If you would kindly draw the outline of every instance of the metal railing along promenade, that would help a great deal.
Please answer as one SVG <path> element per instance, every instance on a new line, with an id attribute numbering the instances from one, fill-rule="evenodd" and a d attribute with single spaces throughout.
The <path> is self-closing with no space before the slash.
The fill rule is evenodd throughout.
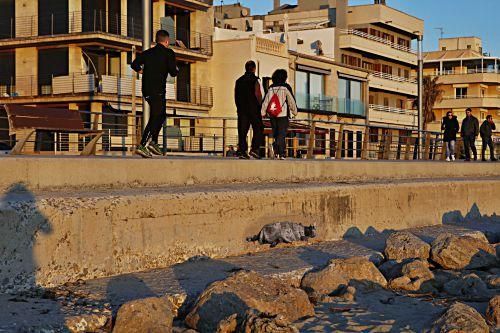
<path id="1" fill-rule="evenodd" d="M 291 121 L 286 141 L 288 158 L 297 158 L 388 160 L 416 160 L 419 156 L 424 160 L 444 160 L 445 152 L 442 133 L 430 131 L 421 132 L 422 142 L 419 148 L 417 139 L 418 131 L 412 128 L 385 126 L 374 126 L 316 119 L 295 119 Z M 209 156 L 233 156 L 238 147 L 237 119 L 226 117 L 196 117 L 170 116 L 160 135 L 159 143 L 165 153 L 172 155 Z M 128 113 L 107 111 L 96 113 L 81 110 L 82 119 L 86 128 L 102 130 L 104 134 L 97 146 L 97 155 L 127 156 L 132 155 L 136 144 L 140 141 L 141 115 L 133 115 Z M 73 155 L 82 151 L 87 139 L 79 138 L 77 134 L 40 132 L 26 146 L 25 154 Z M 6 116 L 4 112 L 0 112 L 0 149 L 5 153 L 9 147 L 13 147 L 18 139 L 15 135 L 10 135 Z M 261 148 L 263 156 L 272 157 L 272 133 L 269 121 L 264 119 L 265 131 L 265 142 Z M 463 141 L 459 138 L 456 147 L 456 158 L 463 158 L 464 154 Z M 500 155 L 500 132 L 494 134 L 496 154 Z M 476 144 L 480 155 L 481 149 L 481 139 Z M 248 142 L 253 135 L 250 130 Z"/>

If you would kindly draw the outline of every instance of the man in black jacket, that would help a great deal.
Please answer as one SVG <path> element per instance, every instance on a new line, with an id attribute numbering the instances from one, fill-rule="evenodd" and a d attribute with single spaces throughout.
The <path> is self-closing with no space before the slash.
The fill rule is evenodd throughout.
<path id="1" fill-rule="evenodd" d="M 446 150 L 446 161 L 455 161 L 455 145 L 457 137 L 457 133 L 459 132 L 459 123 L 456 116 L 453 115 L 453 112 L 449 111 L 446 116 L 442 120 L 442 124 L 441 128 L 444 132 L 443 136 L 443 140 L 445 144 Z"/>
<path id="2" fill-rule="evenodd" d="M 477 118 L 472 115 L 472 111 L 469 107 L 466 111 L 466 116 L 462 122 L 461 135 L 463 139 L 465 148 L 465 153 L 466 157 L 465 161 L 471 161 L 470 149 L 472 149 L 475 162 L 477 159 L 477 150 L 475 145 L 475 141 L 479 133 L 479 123 Z"/>
<path id="3" fill-rule="evenodd" d="M 259 78 L 255 75 L 256 71 L 256 65 L 254 61 L 248 61 L 245 66 L 246 73 L 236 81 L 235 92 L 235 102 L 237 107 L 238 123 L 238 153 L 242 159 L 247 159 L 251 156 L 258 159 L 261 159 L 260 150 L 264 143 L 264 127 L 261 114 L 262 94 L 262 90 Z M 253 136 L 250 154 L 248 152 L 247 136 L 251 125 L 253 132 Z"/>
<path id="4" fill-rule="evenodd" d="M 140 145 L 136 149 L 136 153 L 145 158 L 151 158 L 152 154 L 161 156 L 162 152 L 158 142 L 158 137 L 162 127 L 166 119 L 166 86 L 167 78 L 169 74 L 173 77 L 177 76 L 178 70 L 176 63 L 176 57 L 174 51 L 169 48 L 169 33 L 164 30 L 159 30 L 156 34 L 156 46 L 141 53 L 137 57 L 131 65 L 133 70 L 143 75 L 142 80 L 142 94 L 150 106 L 150 118 L 144 131 Z"/>
<path id="5" fill-rule="evenodd" d="M 492 140 L 492 132 L 497 129 L 496 128 L 492 115 L 488 115 L 486 119 L 483 123 L 480 128 L 480 133 L 482 140 L 482 161 L 487 161 L 485 156 L 487 145 L 490 149 L 490 157 L 491 161 L 496 161 L 497 159 L 495 158 L 493 141 Z"/>

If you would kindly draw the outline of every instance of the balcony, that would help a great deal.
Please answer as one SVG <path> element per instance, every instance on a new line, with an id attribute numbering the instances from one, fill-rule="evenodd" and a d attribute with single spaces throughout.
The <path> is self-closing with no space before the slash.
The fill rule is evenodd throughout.
<path id="1" fill-rule="evenodd" d="M 392 124 L 408 126 L 418 126 L 418 114 L 416 110 L 403 109 L 391 107 L 380 105 L 370 104 L 369 107 L 370 110 L 369 114 L 369 118 L 370 122 L 374 122 L 388 124 Z"/>
<path id="2" fill-rule="evenodd" d="M 264 38 L 260 38 L 258 37 L 254 40 L 256 40 L 256 51 L 261 53 L 268 54 L 276 56 L 288 57 L 286 46 L 284 43 L 276 42 L 272 40 Z"/>
<path id="3" fill-rule="evenodd" d="M 466 108 L 500 108 L 500 96 L 476 96 L 468 95 L 466 96 L 449 96 L 443 97 L 442 101 L 436 105 L 436 108 L 465 109 Z"/>
<path id="4" fill-rule="evenodd" d="M 436 71 L 435 76 L 440 76 L 439 82 L 443 84 L 456 84 L 479 83 L 495 83 L 500 84 L 500 70 L 496 70 L 491 68 L 480 68 L 478 69 L 456 70 L 450 70 Z"/>
<path id="5" fill-rule="evenodd" d="M 133 76 L 120 76 L 103 75 L 98 78 L 92 74 L 85 74 L 75 73 L 65 76 L 58 76 L 41 79 L 35 76 L 16 77 L 5 80 L 0 79 L 0 82 L 11 82 L 7 84 L 0 83 L 0 102 L 30 103 L 45 102 L 63 102 L 95 100 L 95 101 L 131 103 L 133 88 Z M 174 106 L 200 107 L 206 109 L 213 107 L 213 87 L 194 86 L 190 85 L 181 87 L 173 83 L 167 83 L 167 105 Z M 142 80 L 136 79 L 135 94 L 140 104 L 142 96 Z"/>
<path id="6" fill-rule="evenodd" d="M 9 22 L 0 22 L 0 31 L 5 32 L 0 35 L 0 49 L 4 49 L 22 46 L 30 46 L 59 43 L 67 44 L 74 43 L 87 43 L 91 41 L 97 41 L 120 49 L 129 50 L 132 45 L 140 47 L 142 43 L 142 23 L 134 21 L 134 16 L 123 16 L 116 13 L 101 11 L 83 12 L 82 10 L 65 14 L 52 14 L 46 17 L 34 16 L 17 17 Z M 196 58 L 207 59 L 213 54 L 213 44 L 211 35 L 189 30 L 184 30 L 162 24 L 158 22 L 153 22 L 153 32 L 162 28 L 168 30 L 171 35 L 171 46 L 178 54 Z"/>
<path id="7" fill-rule="evenodd" d="M 297 93 L 296 98 L 299 111 L 316 114 L 336 114 L 349 115 L 355 117 L 365 117 L 365 104 L 359 100 L 354 100 L 323 95 L 316 95 Z"/>
<path id="8" fill-rule="evenodd" d="M 417 81 L 414 79 L 401 77 L 379 72 L 371 73 L 370 83 L 369 81 L 370 88 L 374 88 L 398 93 L 407 95 L 416 96 L 418 95 L 418 88 Z"/>
<path id="9" fill-rule="evenodd" d="M 397 61 L 415 66 L 417 65 L 417 55 L 415 50 L 392 42 L 388 40 L 381 38 L 356 30 L 341 30 L 340 42 L 340 48 L 345 49 L 354 49 L 387 58 L 393 61 Z"/>
<path id="10" fill-rule="evenodd" d="M 375 4 L 377 5 L 369 5 L 349 6 L 349 13 L 348 19 L 349 25 L 363 25 L 367 24 L 384 25 L 385 28 L 403 31 L 416 38 L 415 32 L 418 31 L 424 32 L 424 21 L 420 19 L 385 5 Z"/>

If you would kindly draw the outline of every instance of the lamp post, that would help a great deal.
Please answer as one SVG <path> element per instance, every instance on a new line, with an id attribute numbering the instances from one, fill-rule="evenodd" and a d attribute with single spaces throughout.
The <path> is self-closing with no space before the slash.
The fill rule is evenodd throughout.
<path id="1" fill-rule="evenodd" d="M 422 141 L 423 137 L 422 133 L 423 129 L 423 92 L 424 94 L 423 87 L 423 44 L 422 46 L 423 39 L 423 35 L 421 32 L 417 32 L 418 46 L 418 136 L 417 138 L 418 142 L 417 146 L 418 150 L 417 159 L 422 159 Z"/>
<path id="2" fill-rule="evenodd" d="M 143 27 L 143 32 L 142 53 L 151 47 L 151 6 L 151 0 L 142 0 Z M 143 97 L 143 106 L 142 125 L 143 132 L 149 120 L 150 114 L 149 105 Z"/>

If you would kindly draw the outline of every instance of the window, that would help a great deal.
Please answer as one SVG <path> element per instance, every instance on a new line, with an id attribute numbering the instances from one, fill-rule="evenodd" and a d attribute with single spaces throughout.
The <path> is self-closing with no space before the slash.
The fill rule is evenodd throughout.
<path id="1" fill-rule="evenodd" d="M 404 100 L 400 99 L 398 99 L 397 102 L 397 108 L 401 109 L 405 109 L 404 104 L 405 104 Z"/>
<path id="2" fill-rule="evenodd" d="M 389 107 L 389 98 L 385 97 L 384 97 L 384 103 L 383 101 L 384 105 L 384 106 Z"/>
<path id="3" fill-rule="evenodd" d="M 371 143 L 375 143 L 379 142 L 379 130 L 378 128 L 370 127 L 369 130 L 369 142 Z"/>
<path id="4" fill-rule="evenodd" d="M 357 67 L 361 67 L 362 62 L 361 58 L 358 58 L 354 56 L 347 55 L 343 54 L 345 55 L 342 55 L 342 63 L 352 66 Z"/>
<path id="5" fill-rule="evenodd" d="M 382 72 L 386 74 L 392 75 L 392 67 L 389 65 L 382 65 Z"/>
<path id="6" fill-rule="evenodd" d="M 297 104 L 300 109 L 310 110 L 333 111 L 331 103 L 324 96 L 324 75 L 309 72 L 297 71 L 296 74 L 296 94 Z"/>
<path id="7" fill-rule="evenodd" d="M 14 30 L 16 25 L 14 21 L 15 17 L 15 0 L 0 0 L 0 22 L 2 22 L 0 25 L 0 39 L 5 38 L 11 38 L 15 36 L 15 32 Z"/>
<path id="8" fill-rule="evenodd" d="M 369 104 L 375 104 L 375 96 L 371 95 L 369 97 Z"/>
<path id="9" fill-rule="evenodd" d="M 38 50 L 38 74 L 39 94 L 52 94 L 51 85 L 53 76 L 65 76 L 69 74 L 69 65 L 68 48 L 55 48 L 51 49 L 42 49 Z"/>
<path id="10" fill-rule="evenodd" d="M 448 49 L 446 47 L 442 47 L 442 51 L 446 51 Z"/>
<path id="11" fill-rule="evenodd" d="M 470 49 L 468 50 L 472 49 L 472 46 L 471 45 L 467 45 L 467 49 Z"/>
<path id="12" fill-rule="evenodd" d="M 15 51 L 9 51 L 7 52 L 0 52 L 0 64 L 2 64 L 0 67 L 0 96 L 5 96 L 5 94 L 11 95 L 12 85 L 15 85 Z"/>
<path id="13" fill-rule="evenodd" d="M 364 115 L 364 106 L 362 100 L 362 83 L 359 81 L 351 80 L 349 79 L 339 78 L 338 89 L 338 102 L 339 108 L 338 112 L 342 114 L 347 114 Z"/>
<path id="14" fill-rule="evenodd" d="M 456 88 L 456 98 L 459 99 L 467 98 L 468 89 L 466 88 Z"/>
<path id="15" fill-rule="evenodd" d="M 68 1 L 52 0 L 38 0 L 38 36 L 57 34 L 61 34 L 68 33 L 69 20 L 69 12 Z"/>

